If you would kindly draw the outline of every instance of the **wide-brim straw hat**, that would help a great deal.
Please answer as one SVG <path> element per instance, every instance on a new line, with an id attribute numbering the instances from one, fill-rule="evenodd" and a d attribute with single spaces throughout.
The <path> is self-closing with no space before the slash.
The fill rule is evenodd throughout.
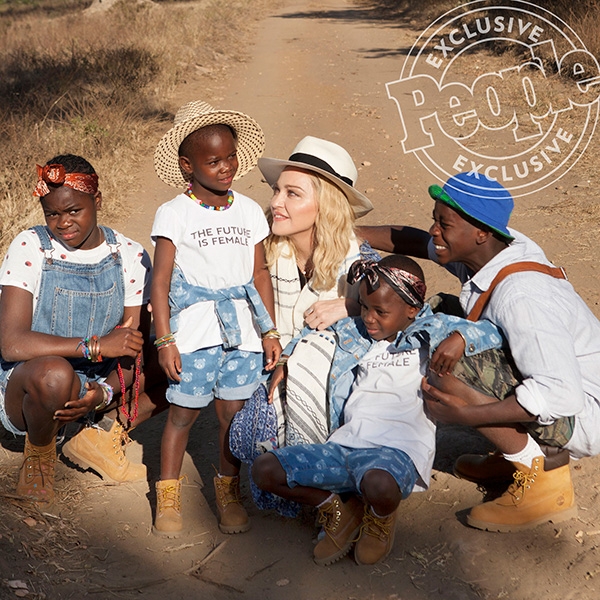
<path id="1" fill-rule="evenodd" d="M 229 125 L 237 133 L 237 147 L 238 169 L 234 179 L 238 179 L 251 170 L 257 163 L 258 158 L 262 155 L 265 145 L 264 133 L 256 121 L 250 117 L 240 112 L 225 110 L 217 110 L 207 103 L 200 101 L 192 101 L 182 106 L 177 112 L 174 119 L 174 125 L 160 140 L 154 153 L 154 164 L 156 172 L 161 180 L 174 187 L 181 188 L 186 186 L 191 180 L 191 176 L 182 170 L 179 163 L 179 148 L 182 142 L 189 134 L 205 126 L 219 124 Z"/>
<path id="2" fill-rule="evenodd" d="M 297 144 L 288 160 L 284 160 L 269 158 L 259 158 L 258 166 L 269 185 L 274 186 L 283 170 L 287 167 L 294 167 L 317 173 L 339 187 L 347 198 L 357 218 L 365 215 L 374 208 L 370 200 L 355 188 L 358 172 L 348 152 L 340 146 L 332 142 L 311 136 L 307 136 Z"/>

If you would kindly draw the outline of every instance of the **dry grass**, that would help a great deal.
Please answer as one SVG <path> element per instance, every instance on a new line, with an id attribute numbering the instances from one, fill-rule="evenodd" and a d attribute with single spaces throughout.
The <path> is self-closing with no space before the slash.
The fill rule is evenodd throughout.
<path id="1" fill-rule="evenodd" d="M 563 20 L 579 35 L 586 47 L 596 58 L 600 58 L 600 5 L 597 0 L 532 0 L 533 3 L 551 12 Z M 423 28 L 445 12 L 464 3 L 464 0 L 430 0 L 426 2 L 419 0 L 355 0 L 358 4 L 370 8 L 381 18 L 387 20 L 408 21 L 417 28 Z M 489 5 L 499 5 L 496 1 L 490 0 Z"/>
<path id="2" fill-rule="evenodd" d="M 31 197 L 36 163 L 43 163 L 54 155 L 67 152 L 84 155 L 95 166 L 101 177 L 102 189 L 111 200 L 105 219 L 124 208 L 118 203 L 119 189 L 132 186 L 137 157 L 149 155 L 153 150 L 148 134 L 167 113 L 168 101 L 175 87 L 185 78 L 219 72 L 228 61 L 241 59 L 245 31 L 275 0 L 208 0 L 201 2 L 168 2 L 140 3 L 123 0 L 108 11 L 97 13 L 82 12 L 82 6 L 91 4 L 80 0 L 52 0 L 0 1 L 0 146 L 0 252 L 4 251 L 15 233 L 41 219 L 38 202 Z"/>

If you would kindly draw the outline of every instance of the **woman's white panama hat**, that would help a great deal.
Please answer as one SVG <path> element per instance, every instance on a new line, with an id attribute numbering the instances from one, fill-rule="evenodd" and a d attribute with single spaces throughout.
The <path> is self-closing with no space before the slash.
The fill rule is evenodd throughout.
<path id="1" fill-rule="evenodd" d="M 355 188 L 358 172 L 348 152 L 340 146 L 332 142 L 311 136 L 307 136 L 298 143 L 288 160 L 284 160 L 269 158 L 259 158 L 258 166 L 269 185 L 274 186 L 283 170 L 287 167 L 294 167 L 318 173 L 340 188 L 347 198 L 357 218 L 364 216 L 374 208 L 369 199 Z"/>
<path id="2" fill-rule="evenodd" d="M 264 150 L 265 144 L 264 132 L 255 120 L 240 112 L 225 110 L 217 110 L 207 103 L 200 101 L 192 101 L 182 106 L 177 112 L 174 119 L 174 125 L 161 139 L 156 148 L 154 156 L 154 164 L 156 172 L 160 179 L 169 185 L 179 188 L 185 187 L 191 181 L 191 176 L 183 172 L 179 164 L 179 148 L 183 140 L 191 133 L 205 126 L 217 124 L 225 124 L 234 129 L 237 135 L 237 152 L 239 167 L 234 179 L 240 178 L 254 167 Z"/>

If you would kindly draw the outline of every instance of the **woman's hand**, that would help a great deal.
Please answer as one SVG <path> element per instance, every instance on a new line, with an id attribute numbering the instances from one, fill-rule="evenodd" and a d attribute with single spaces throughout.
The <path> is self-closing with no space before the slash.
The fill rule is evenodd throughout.
<path id="1" fill-rule="evenodd" d="M 339 298 L 337 299 L 316 301 L 310 308 L 305 311 L 304 316 L 305 322 L 310 328 L 318 330 L 323 330 L 330 326 L 339 320 L 348 316 L 348 311 L 345 298 Z"/>
<path id="2" fill-rule="evenodd" d="M 182 369 L 180 353 L 175 344 L 174 344 L 158 349 L 158 358 L 159 364 L 169 379 L 176 382 L 180 382 L 182 377 L 178 376 Z"/>
<path id="3" fill-rule="evenodd" d="M 268 398 L 268 403 L 272 404 L 275 391 L 278 386 L 287 376 L 287 364 L 283 364 L 276 367 L 271 377 L 269 385 Z"/>
<path id="4" fill-rule="evenodd" d="M 282 348 L 279 340 L 274 338 L 264 338 L 262 342 L 264 353 L 267 362 L 265 366 L 265 370 L 270 371 L 274 369 L 276 364 L 277 363 L 282 352 Z"/>
<path id="5" fill-rule="evenodd" d="M 119 327 L 114 329 L 108 334 L 100 338 L 100 351 L 103 356 L 112 358 L 116 357 L 129 356 L 134 358 L 139 354 L 142 349 L 143 343 L 143 336 L 141 332 L 131 327 L 134 318 L 130 317 Z"/>
<path id="6" fill-rule="evenodd" d="M 440 376 L 449 375 L 453 372 L 454 368 L 464 353 L 465 345 L 465 340 L 458 332 L 454 332 L 441 342 L 433 353 L 430 363 L 430 370 L 436 373 Z"/>
<path id="7" fill-rule="evenodd" d="M 86 415 L 102 403 L 104 399 L 104 393 L 101 386 L 96 381 L 89 381 L 85 383 L 86 392 L 83 397 L 76 400 L 67 402 L 63 408 L 54 413 L 54 419 L 64 423 L 74 421 Z"/>

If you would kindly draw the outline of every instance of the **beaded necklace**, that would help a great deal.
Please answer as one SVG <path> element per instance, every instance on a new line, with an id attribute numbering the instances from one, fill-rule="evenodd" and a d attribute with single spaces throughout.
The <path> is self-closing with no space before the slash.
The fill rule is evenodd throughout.
<path id="1" fill-rule="evenodd" d="M 134 382 L 130 389 L 129 400 L 129 409 L 132 411 L 129 413 L 126 407 L 126 386 L 120 360 L 117 361 L 117 369 L 121 392 L 122 403 L 121 408 L 122 414 L 127 418 L 127 427 L 138 417 L 138 404 L 140 383 L 141 365 L 141 353 L 136 356 L 135 363 Z M 121 328 L 121 325 L 117 325 L 116 328 Z"/>
<path id="2" fill-rule="evenodd" d="M 185 193 L 193 200 L 201 206 L 207 209 L 215 211 L 223 211 L 228 209 L 232 204 L 234 199 L 234 195 L 232 190 L 228 190 L 227 199 L 227 203 L 223 206 L 214 206 L 207 204 L 200 200 L 193 194 L 192 189 L 192 184 L 190 184 L 188 189 Z"/>
<path id="3" fill-rule="evenodd" d="M 120 361 L 117 362 L 117 368 L 121 391 L 122 402 L 121 411 L 126 418 L 129 426 L 138 416 L 138 403 L 140 382 L 141 360 L 141 356 L 139 353 L 135 361 L 135 368 L 134 383 L 130 389 L 129 400 L 130 411 L 133 403 L 133 408 L 131 414 L 128 411 L 126 407 L 126 386 Z"/>

